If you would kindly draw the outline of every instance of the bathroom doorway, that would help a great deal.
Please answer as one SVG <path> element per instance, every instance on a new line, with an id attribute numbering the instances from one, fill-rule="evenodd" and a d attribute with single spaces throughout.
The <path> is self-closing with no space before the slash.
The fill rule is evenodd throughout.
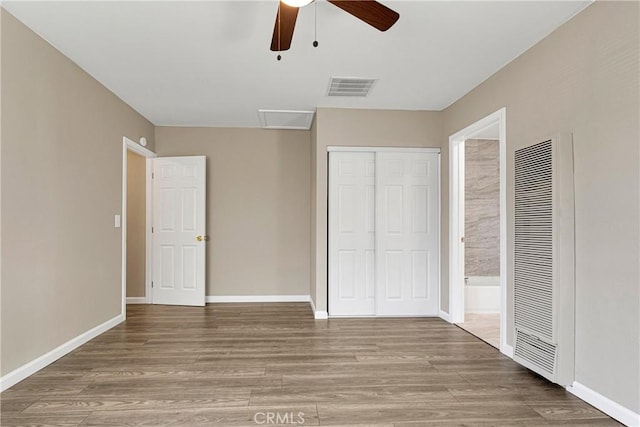
<path id="1" fill-rule="evenodd" d="M 504 108 L 471 125 L 450 137 L 450 321 L 509 355 L 513 352 L 506 344 L 506 228 L 505 217 L 506 187 L 505 157 L 506 113 Z"/>

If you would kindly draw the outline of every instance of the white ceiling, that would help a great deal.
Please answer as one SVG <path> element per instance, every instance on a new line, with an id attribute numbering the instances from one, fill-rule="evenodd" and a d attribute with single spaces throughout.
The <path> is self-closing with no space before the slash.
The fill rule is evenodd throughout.
<path id="1" fill-rule="evenodd" d="M 346 107 L 379 109 L 442 110 L 508 63 L 588 5 L 590 1 L 539 1 L 525 2 L 503 1 L 382 1 L 401 15 L 399 21 L 386 33 L 379 32 L 334 6 L 321 0 L 300 10 L 291 50 L 284 52 L 280 62 L 269 48 L 278 1 L 235 1 L 191 2 L 144 1 L 140 2 L 92 1 L 59 2 L 3 1 L 3 7 L 48 41 L 156 125 L 259 127 L 257 109 L 312 110 L 316 107 Z M 351 77 L 370 77 L 379 79 L 368 98 L 328 98 L 326 94 L 330 76 Z M 316 7 L 319 48 L 314 48 L 314 11 Z"/>

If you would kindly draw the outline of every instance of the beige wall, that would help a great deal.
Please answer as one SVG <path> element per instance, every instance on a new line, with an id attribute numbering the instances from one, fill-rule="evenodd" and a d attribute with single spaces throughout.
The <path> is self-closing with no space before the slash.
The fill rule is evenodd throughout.
<path id="1" fill-rule="evenodd" d="M 207 228 L 210 239 L 207 248 L 207 296 L 263 295 L 309 295 L 309 193 L 310 133 L 306 131 L 283 131 L 254 129 L 157 127 L 156 132 L 156 152 L 161 156 L 205 155 L 207 159 Z"/>
<path id="2" fill-rule="evenodd" d="M 312 240 L 314 248 L 312 264 L 315 269 L 311 280 L 312 298 L 318 311 L 327 311 L 327 146 L 381 146 L 404 147 L 440 147 L 442 139 L 442 112 L 416 111 L 338 109 L 318 108 L 316 115 L 315 128 L 312 132 L 315 136 L 314 142 L 312 188 L 314 219 L 312 223 Z"/>
<path id="3" fill-rule="evenodd" d="M 2 102 L 0 102 L 0 310 L 2 306 L 2 246 L 2 226 L 1 228 L 2 220 Z M 1 10 L 0 12 L 0 101 L 2 98 L 2 57 L 1 53 L 2 39 L 2 23 Z M 2 323 L 2 317 L 0 312 L 0 358 L 2 351 L 2 341 L 1 337 Z M 2 374 L 1 361 L 0 363 L 0 377 Z"/>
<path id="4" fill-rule="evenodd" d="M 638 2 L 597 2 L 443 112 L 376 111 L 319 108 L 312 132 L 269 131 L 250 129 L 157 128 L 157 151 L 163 155 L 207 155 L 208 163 L 209 295 L 305 294 L 310 290 L 318 310 L 326 310 L 327 145 L 429 147 L 442 147 L 442 237 L 448 234 L 448 136 L 506 105 L 508 178 L 513 176 L 513 150 L 559 131 L 573 131 L 575 148 L 576 225 L 576 380 L 630 409 L 640 413 L 640 329 L 639 216 L 639 53 Z M 2 9 L 1 16 L 1 212 L 2 232 L 1 371 L 3 375 L 120 313 L 120 230 L 113 227 L 113 215 L 121 210 L 121 137 L 147 136 L 153 149 L 154 126 Z M 448 244 L 442 238 L 442 309 L 448 310 Z M 508 229 L 513 229 L 513 184 L 508 179 Z M 513 237 L 508 237 L 509 295 L 511 299 Z"/>
<path id="5" fill-rule="evenodd" d="M 576 287 L 576 381 L 636 412 L 640 412 L 640 329 L 639 218 L 639 55 L 638 2 L 596 2 L 584 11 L 444 111 L 444 135 L 448 136 L 506 105 L 507 154 L 508 268 L 509 301 L 512 297 L 513 263 L 513 150 L 560 131 L 573 131 L 575 166 Z M 444 146 L 442 162 L 443 191 L 448 188 L 448 147 Z M 443 207 L 443 235 L 448 235 L 446 192 Z M 447 248 L 443 246 L 443 284 L 447 284 Z M 446 292 L 443 301 L 443 309 L 448 310 Z M 513 324 L 510 310 L 508 324 Z M 509 330 L 509 343 L 514 332 Z"/>
<path id="6" fill-rule="evenodd" d="M 121 230 L 114 227 L 114 214 L 121 212 L 122 174 L 122 136 L 146 136 L 152 144 L 154 130 L 151 124 L 64 56 L 1 8 L 2 99 L 1 154 L 2 239 L 1 374 L 5 374 L 31 361 L 84 332 L 120 314 L 121 308 Z"/>
<path id="7" fill-rule="evenodd" d="M 144 297 L 146 292 L 145 285 L 146 253 L 146 159 L 128 150 L 127 155 L 127 282 L 126 297 Z"/>

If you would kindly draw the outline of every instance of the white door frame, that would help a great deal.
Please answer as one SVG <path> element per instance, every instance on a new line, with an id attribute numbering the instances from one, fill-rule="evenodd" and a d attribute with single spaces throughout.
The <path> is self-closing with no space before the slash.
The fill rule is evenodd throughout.
<path id="1" fill-rule="evenodd" d="M 146 158 L 146 212 L 145 235 L 146 245 L 145 264 L 145 295 L 146 303 L 151 303 L 151 259 L 151 228 L 152 208 L 151 199 L 152 195 L 151 186 L 151 159 L 157 157 L 155 153 L 126 137 L 123 137 L 122 180 L 122 205 L 121 220 L 122 242 L 122 276 L 121 280 L 122 292 L 122 314 L 126 319 L 126 287 L 127 265 L 127 155 L 129 150 Z"/>
<path id="2" fill-rule="evenodd" d="M 460 239 L 464 236 L 465 212 L 464 208 L 465 194 L 465 170 L 464 141 L 473 137 L 473 135 L 491 126 L 498 124 L 499 133 L 500 225 L 500 291 L 501 295 L 500 314 L 500 351 L 511 358 L 513 354 L 513 348 L 507 345 L 506 339 L 507 325 L 507 258 L 506 241 L 507 237 L 506 220 L 506 107 L 497 111 L 470 125 L 449 137 L 449 322 L 454 323 L 460 323 L 464 321 L 464 246 Z"/>

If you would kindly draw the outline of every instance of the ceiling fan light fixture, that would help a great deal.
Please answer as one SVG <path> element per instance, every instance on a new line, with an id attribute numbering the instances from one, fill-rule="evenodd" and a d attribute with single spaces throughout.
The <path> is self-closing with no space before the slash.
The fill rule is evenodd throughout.
<path id="1" fill-rule="evenodd" d="M 325 0 L 346 12 L 380 31 L 386 31 L 396 23 L 399 18 L 399 14 L 375 0 Z M 300 8 L 308 5 L 316 0 L 279 0 L 278 7 L 270 49 L 270 50 L 279 52 L 288 50 L 291 45 L 297 17 Z M 316 28 L 317 26 L 317 13 L 316 15 Z"/>
<path id="2" fill-rule="evenodd" d="M 313 2 L 315 0 L 282 0 L 282 2 L 289 6 L 298 8 L 303 7 Z"/>

